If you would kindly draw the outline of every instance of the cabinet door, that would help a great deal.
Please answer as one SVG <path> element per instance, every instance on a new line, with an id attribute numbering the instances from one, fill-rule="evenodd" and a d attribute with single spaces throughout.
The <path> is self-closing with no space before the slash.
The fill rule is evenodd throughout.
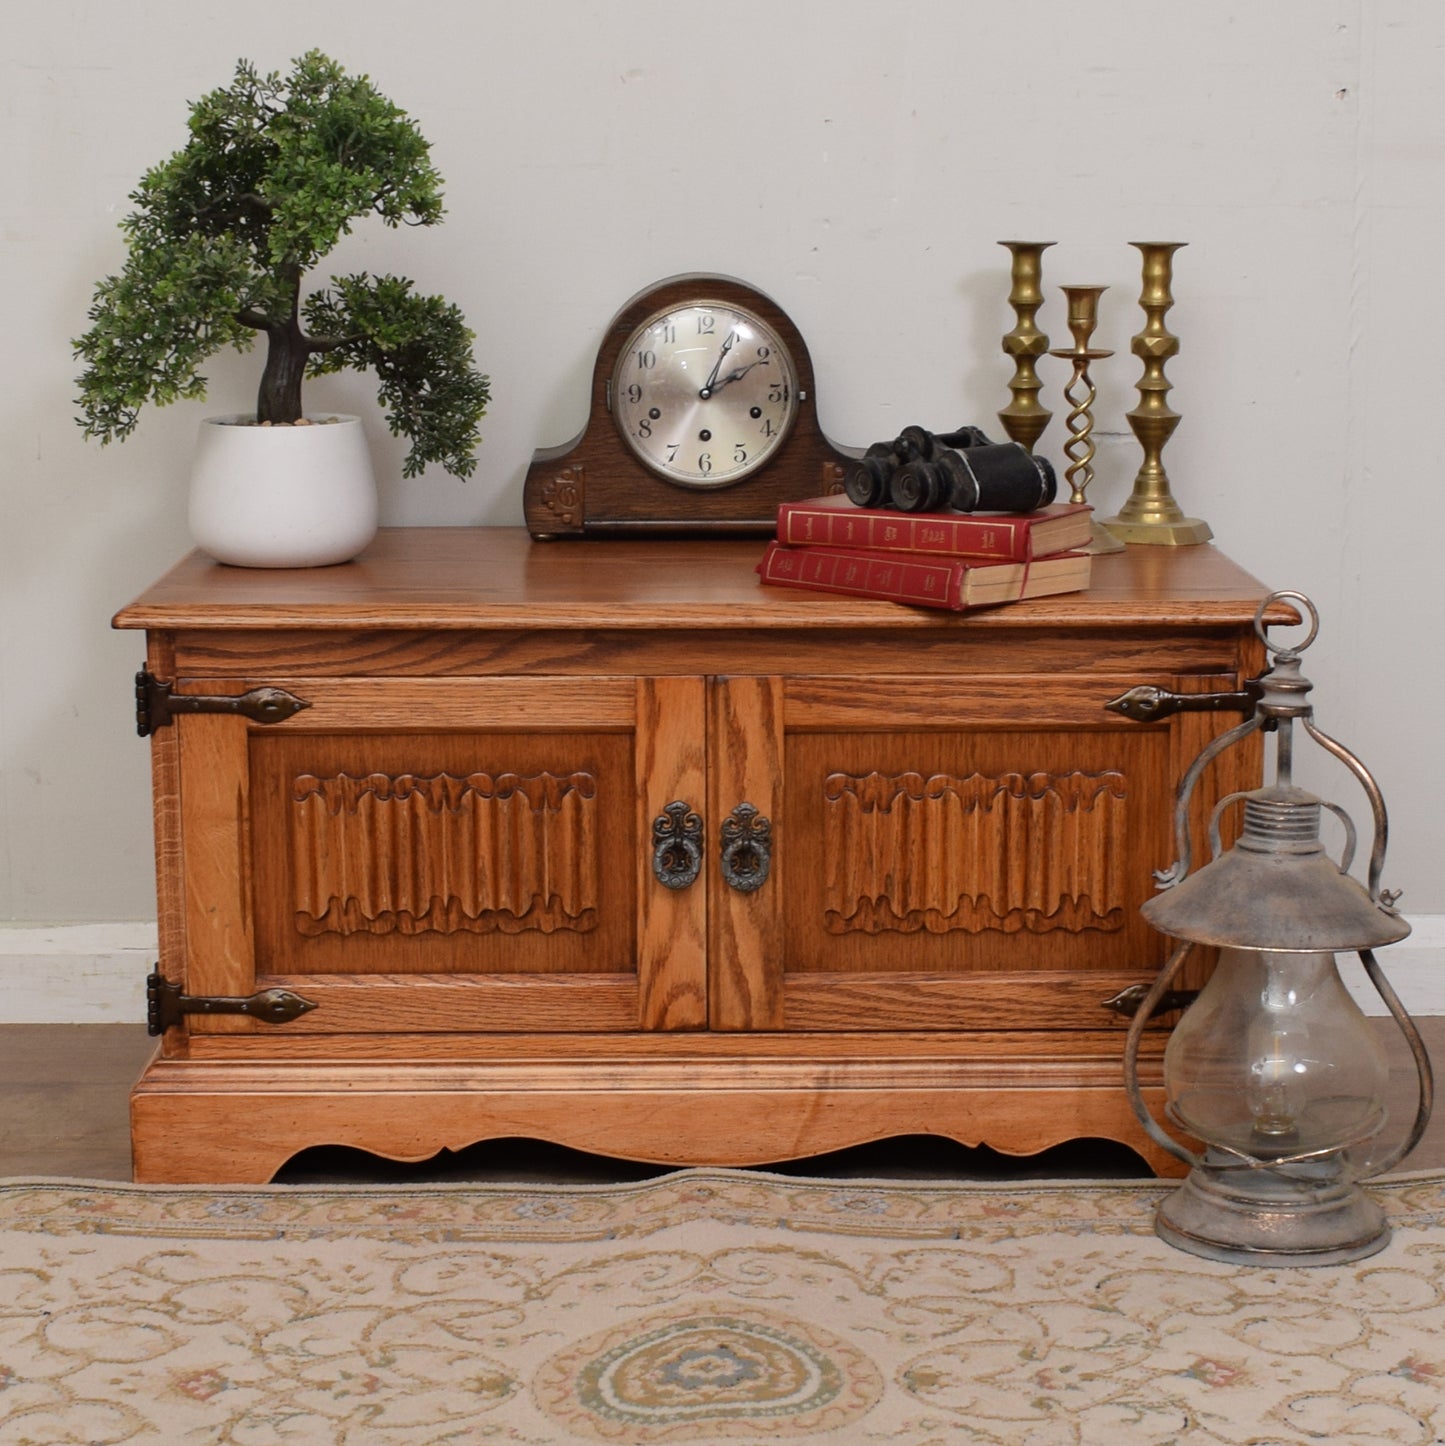
<path id="1" fill-rule="evenodd" d="M 310 705 L 282 724 L 262 725 L 232 716 L 201 714 L 178 719 L 180 850 L 173 866 L 183 874 L 181 959 L 164 961 L 192 994 L 235 996 L 274 986 L 290 988 L 318 1006 L 287 1026 L 267 1026 L 236 1015 L 191 1016 L 192 1032 L 558 1031 L 700 1028 L 705 1024 L 705 888 L 664 888 L 652 871 L 651 821 L 674 799 L 700 804 L 704 777 L 704 689 L 701 679 L 557 678 L 355 679 L 271 678 Z M 204 680 L 181 691 L 244 693 L 253 683 Z"/>
<path id="2" fill-rule="evenodd" d="M 1193 712 L 1150 727 L 1124 721 L 1101 707 L 1136 678 L 1071 674 L 1056 678 L 740 678 L 717 680 L 712 707 L 717 811 L 746 799 L 769 819 L 772 854 L 767 884 L 748 894 L 714 883 L 712 1017 L 714 1028 L 811 1030 L 1096 1029 L 1116 1020 L 1102 1002 L 1120 989 L 1151 976 L 1166 955 L 1166 942 L 1139 917 L 1139 905 L 1153 893 L 1153 873 L 1174 859 L 1172 819 L 1176 782 L 1210 733 L 1237 721 Z M 1170 679 L 1178 691 L 1232 688 L 1232 675 Z M 1204 782 L 1200 807 L 1242 783 L 1221 774 Z"/>

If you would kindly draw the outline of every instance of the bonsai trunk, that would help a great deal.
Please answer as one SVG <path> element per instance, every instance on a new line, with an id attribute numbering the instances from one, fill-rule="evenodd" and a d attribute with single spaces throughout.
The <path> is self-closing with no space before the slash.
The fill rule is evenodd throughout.
<path id="1" fill-rule="evenodd" d="M 265 328 L 268 339 L 267 355 L 258 393 L 257 417 L 258 422 L 294 423 L 302 417 L 302 383 L 311 347 L 302 331 L 297 318 L 293 315 L 286 323 L 269 325 Z"/>

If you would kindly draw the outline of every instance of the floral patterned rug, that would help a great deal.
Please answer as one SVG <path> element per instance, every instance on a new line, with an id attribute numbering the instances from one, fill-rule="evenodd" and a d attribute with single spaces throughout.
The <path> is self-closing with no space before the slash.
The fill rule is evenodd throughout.
<path id="1" fill-rule="evenodd" d="M 468 1443 L 783 1446 L 994 1446 L 1334 1443 L 1430 1446 L 1445 1440 L 1445 1172 L 1399 1177 L 1373 1187 L 1395 1227 L 1387 1250 L 1355 1265 L 1303 1269 L 1219 1265 L 1176 1252 L 1151 1233 L 1164 1182 L 973 1184 L 809 1180 L 742 1171 L 692 1169 L 634 1185 L 200 1189 L 37 1181 L 0 1182 L 0 1444 L 308 1446 Z"/>

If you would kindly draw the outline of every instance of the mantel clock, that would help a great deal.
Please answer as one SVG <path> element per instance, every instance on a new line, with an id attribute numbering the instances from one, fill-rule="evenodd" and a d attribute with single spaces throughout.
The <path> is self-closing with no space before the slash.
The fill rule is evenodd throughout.
<path id="1" fill-rule="evenodd" d="M 715 534 L 766 535 L 774 530 L 778 503 L 841 490 L 844 467 L 853 454 L 830 444 L 818 425 L 811 360 L 799 330 L 778 305 L 760 291 L 733 278 L 692 273 L 658 282 L 632 297 L 608 326 L 594 364 L 589 419 L 581 434 L 564 446 L 536 452 L 526 479 L 523 501 L 527 526 L 534 537 Z"/>

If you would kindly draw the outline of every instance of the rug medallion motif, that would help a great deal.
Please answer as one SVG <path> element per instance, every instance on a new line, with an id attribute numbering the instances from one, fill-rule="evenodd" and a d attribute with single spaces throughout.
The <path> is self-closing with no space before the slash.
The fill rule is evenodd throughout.
<path id="1" fill-rule="evenodd" d="M 882 1394 L 883 1382 L 872 1360 L 818 1326 L 759 1313 L 734 1311 L 726 1314 L 669 1315 L 632 1323 L 581 1342 L 546 1363 L 533 1384 L 538 1401 L 550 1415 L 573 1430 L 602 1440 L 644 1443 L 668 1439 L 673 1427 L 704 1423 L 715 1438 L 755 1437 L 764 1427 L 776 1440 L 835 1430 L 860 1420 Z"/>

